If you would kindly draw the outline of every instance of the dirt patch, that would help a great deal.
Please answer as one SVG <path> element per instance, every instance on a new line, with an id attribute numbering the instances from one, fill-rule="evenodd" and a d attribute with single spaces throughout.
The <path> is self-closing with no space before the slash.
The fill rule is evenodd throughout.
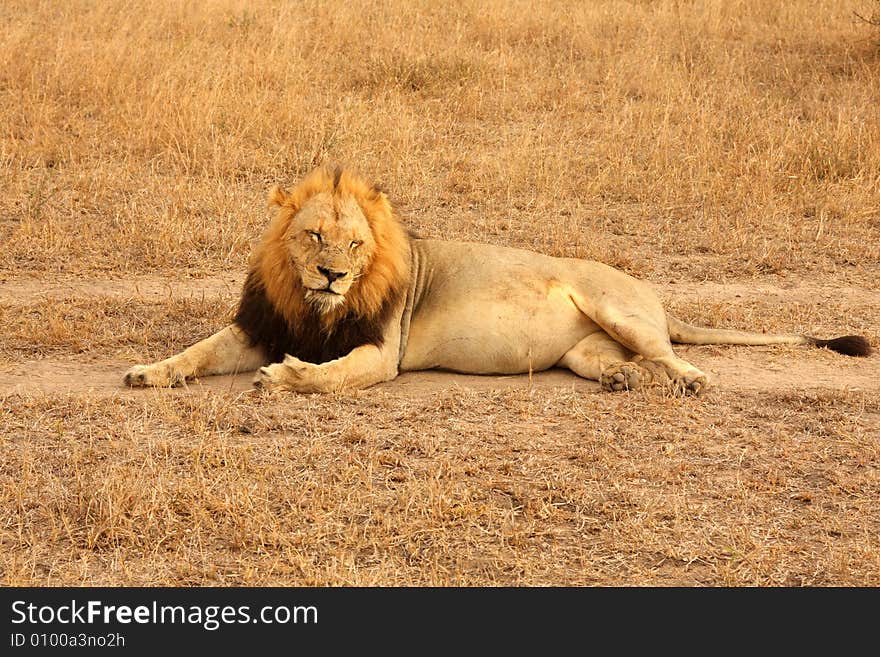
<path id="1" fill-rule="evenodd" d="M 0 394 L 20 394 L 24 395 L 77 393 L 103 396 L 122 395 L 136 398 L 153 393 L 178 395 L 200 390 L 242 392 L 251 390 L 252 373 L 207 377 L 189 383 L 187 387 L 168 390 L 154 390 L 132 389 L 122 385 L 122 375 L 132 364 L 127 362 L 62 359 L 45 359 L 28 361 L 0 368 Z M 599 391 L 598 384 L 581 378 L 566 370 L 554 369 L 529 375 L 503 376 L 475 376 L 436 371 L 403 373 L 393 381 L 381 385 L 382 389 L 394 394 L 420 399 L 436 395 L 439 391 L 460 389 L 481 391 L 498 390 L 519 390 L 564 388 L 568 390 Z"/>
<path id="2" fill-rule="evenodd" d="M 783 349 L 784 355 L 767 348 L 731 347 L 696 347 L 678 346 L 675 351 L 710 375 L 713 387 L 724 390 L 787 391 L 814 389 L 841 390 L 880 390 L 880 358 L 854 359 L 834 354 L 797 354 L 795 350 Z M 0 394 L 79 393 L 137 396 L 147 394 L 142 390 L 131 390 L 121 385 L 122 375 L 133 363 L 118 361 L 75 360 L 67 358 L 28 361 L 0 367 Z M 380 385 L 391 393 L 423 399 L 444 390 L 460 388 L 470 390 L 518 390 L 560 388 L 588 392 L 599 392 L 598 384 L 583 379 L 566 370 L 554 369 L 529 375 L 499 376 L 478 376 L 436 371 L 402 373 L 396 380 Z M 252 373 L 245 373 L 235 376 L 206 377 L 188 384 L 189 389 L 225 390 L 239 392 L 251 389 Z M 185 394 L 187 389 L 181 388 L 166 392 L 170 394 Z"/>

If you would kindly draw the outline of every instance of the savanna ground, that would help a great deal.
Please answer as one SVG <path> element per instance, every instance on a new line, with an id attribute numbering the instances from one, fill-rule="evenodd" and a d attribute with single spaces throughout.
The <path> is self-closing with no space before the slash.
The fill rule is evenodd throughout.
<path id="1" fill-rule="evenodd" d="M 678 351 L 714 377 L 715 387 L 702 398 L 672 398 L 656 390 L 611 395 L 563 371 L 508 378 L 412 373 L 374 389 L 334 396 L 265 396 L 249 391 L 249 376 L 203 380 L 181 390 L 126 390 L 119 383 L 127 366 L 172 354 L 226 324 L 233 310 L 252 242 L 267 222 L 266 191 L 275 183 L 293 184 L 317 163 L 343 163 L 386 187 L 405 221 L 423 236 L 476 240 L 602 260 L 653 282 L 678 317 L 710 325 L 831 336 L 857 332 L 880 347 L 880 30 L 854 17 L 880 11 L 872 0 L 586 2 L 158 2 L 5 0 L 0 6 L 0 579 L 5 585 L 880 585 L 880 357 L 855 359 L 807 348 L 690 347 Z"/>

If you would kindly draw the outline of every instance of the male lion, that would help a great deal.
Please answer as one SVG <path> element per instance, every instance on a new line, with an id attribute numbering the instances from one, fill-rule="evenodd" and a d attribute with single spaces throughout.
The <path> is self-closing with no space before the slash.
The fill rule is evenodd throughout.
<path id="1" fill-rule="evenodd" d="M 386 195 L 347 172 L 322 168 L 311 173 L 290 192 L 274 187 L 268 200 L 279 208 L 254 255 L 233 324 L 179 354 L 154 364 L 134 366 L 123 377 L 129 386 L 175 386 L 195 377 L 258 369 L 254 385 L 271 390 L 322 392 L 365 387 L 395 378 L 399 372 L 437 368 L 472 374 L 514 374 L 563 366 L 609 390 L 635 389 L 657 378 L 679 393 L 699 394 L 707 388 L 707 375 L 675 354 L 670 343 L 759 345 L 803 344 L 828 347 L 846 355 L 867 356 L 871 350 L 866 339 L 855 335 L 826 340 L 800 335 L 776 335 L 690 326 L 666 313 L 651 286 L 602 263 L 568 258 L 558 258 L 518 249 L 470 243 L 410 238 L 395 216 Z"/>

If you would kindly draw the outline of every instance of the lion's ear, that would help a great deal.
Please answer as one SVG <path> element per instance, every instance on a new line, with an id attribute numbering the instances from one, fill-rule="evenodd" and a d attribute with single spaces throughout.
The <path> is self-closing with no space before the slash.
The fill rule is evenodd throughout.
<path id="1" fill-rule="evenodd" d="M 275 185 L 270 191 L 268 197 L 268 204 L 270 208 L 274 206 L 281 207 L 288 200 L 289 196 L 281 186 Z"/>

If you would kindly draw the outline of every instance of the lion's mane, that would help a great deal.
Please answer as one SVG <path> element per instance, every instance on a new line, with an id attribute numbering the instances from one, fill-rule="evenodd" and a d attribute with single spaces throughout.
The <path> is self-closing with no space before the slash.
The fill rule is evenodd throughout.
<path id="1" fill-rule="evenodd" d="M 273 189 L 268 200 L 279 208 L 254 253 L 234 321 L 254 344 L 264 348 L 271 362 L 281 361 L 287 353 L 310 363 L 321 363 L 344 356 L 357 346 L 368 344 L 381 345 L 386 324 L 406 293 L 410 272 L 410 249 L 408 234 L 395 215 L 385 194 L 350 173 L 339 169 L 322 168 L 313 172 L 287 194 L 278 188 Z M 291 220 L 310 197 L 321 192 L 353 197 L 364 213 L 375 241 L 375 249 L 368 265 L 346 295 L 345 303 L 327 313 L 323 313 L 306 301 L 301 280 L 286 251 L 284 241 Z"/>

